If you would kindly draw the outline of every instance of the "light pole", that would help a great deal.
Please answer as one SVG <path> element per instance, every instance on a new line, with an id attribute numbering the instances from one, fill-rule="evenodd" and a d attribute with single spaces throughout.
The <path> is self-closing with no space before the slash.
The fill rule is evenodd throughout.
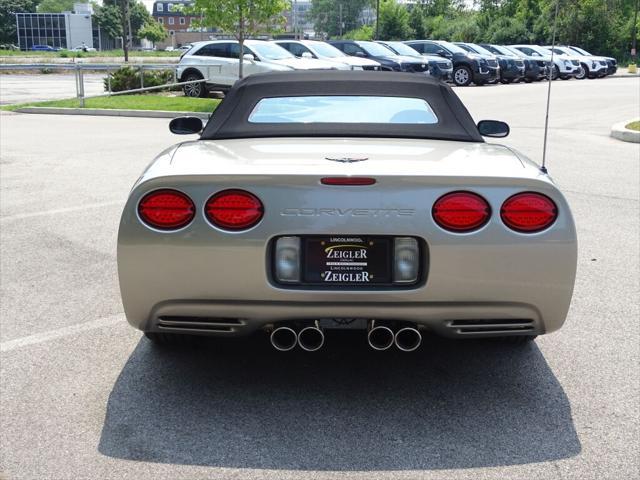
<path id="1" fill-rule="evenodd" d="M 632 32 L 632 48 L 631 52 L 633 65 L 637 65 L 637 26 L 638 12 L 640 0 L 636 0 L 635 5 L 634 19 L 633 23 Z"/>

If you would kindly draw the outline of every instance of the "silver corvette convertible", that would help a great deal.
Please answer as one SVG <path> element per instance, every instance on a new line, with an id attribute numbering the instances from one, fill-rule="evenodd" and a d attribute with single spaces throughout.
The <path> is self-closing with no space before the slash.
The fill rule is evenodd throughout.
<path id="1" fill-rule="evenodd" d="M 234 86 L 204 127 L 198 118 L 183 117 L 170 122 L 173 133 L 200 133 L 200 139 L 177 144 L 159 155 L 136 182 L 123 211 L 118 237 L 118 265 L 122 297 L 127 320 L 155 342 L 167 343 L 197 335 L 231 337 L 263 332 L 277 350 L 318 350 L 323 346 L 327 329 L 360 330 L 373 349 L 416 350 L 426 333 L 457 338 L 497 337 L 518 343 L 561 328 L 569 308 L 575 278 L 577 242 L 574 223 L 566 200 L 547 174 L 523 155 L 505 146 L 484 142 L 483 137 L 506 137 L 509 127 L 502 122 L 487 120 L 476 123 L 449 86 L 420 75 L 377 72 L 325 72 L 278 73 L 250 76 Z"/>

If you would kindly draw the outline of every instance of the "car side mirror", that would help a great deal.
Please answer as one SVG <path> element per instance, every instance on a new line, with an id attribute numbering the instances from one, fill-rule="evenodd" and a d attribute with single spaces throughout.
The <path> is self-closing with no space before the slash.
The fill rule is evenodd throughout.
<path id="1" fill-rule="evenodd" d="M 448 58 L 448 53 L 444 50 L 441 49 L 436 52 L 436 54 L 443 57 Z"/>
<path id="2" fill-rule="evenodd" d="M 254 55 L 252 54 L 244 54 L 243 57 L 243 59 L 252 63 L 256 60 Z"/>
<path id="3" fill-rule="evenodd" d="M 366 58 L 366 57 L 365 53 L 364 53 L 360 51 L 356 51 L 355 54 L 356 57 L 365 58 Z"/>
<path id="4" fill-rule="evenodd" d="M 482 136 L 499 138 L 503 138 L 508 136 L 510 132 L 510 128 L 508 124 L 504 122 L 500 121 L 492 120 L 482 120 L 478 122 L 477 127 L 479 132 Z"/>
<path id="5" fill-rule="evenodd" d="M 312 54 L 309 52 L 304 52 L 301 54 L 301 58 L 304 58 L 309 59 L 314 58 Z"/>
<path id="6" fill-rule="evenodd" d="M 180 135 L 199 134 L 203 128 L 203 124 L 201 119 L 197 117 L 192 117 L 186 116 L 172 119 L 169 124 L 169 128 L 172 133 Z"/>

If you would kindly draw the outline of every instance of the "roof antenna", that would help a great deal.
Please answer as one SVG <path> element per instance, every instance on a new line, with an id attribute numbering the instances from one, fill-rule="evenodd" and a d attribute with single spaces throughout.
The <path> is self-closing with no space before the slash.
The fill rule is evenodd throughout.
<path id="1" fill-rule="evenodd" d="M 548 130 L 549 112 L 551 88 L 553 73 L 555 69 L 554 61 L 554 54 L 558 13 L 560 0 L 556 0 L 554 21 L 553 25 L 551 53 L 550 70 L 548 78 L 548 85 L 547 98 L 544 133 L 542 166 L 540 167 L 541 173 L 547 174 L 546 162 L 547 142 Z"/>

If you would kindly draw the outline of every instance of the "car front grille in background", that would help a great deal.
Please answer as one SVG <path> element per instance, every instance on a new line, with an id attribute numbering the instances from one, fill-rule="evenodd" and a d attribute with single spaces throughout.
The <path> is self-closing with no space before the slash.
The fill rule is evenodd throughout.
<path id="1" fill-rule="evenodd" d="M 449 322 L 446 326 L 450 329 L 454 330 L 456 334 L 463 335 L 505 333 L 521 333 L 534 331 L 534 322 L 529 319 L 502 319 L 498 320 L 490 319 L 481 319 L 477 320 L 456 320 Z"/>
<path id="2" fill-rule="evenodd" d="M 572 65 L 577 66 L 579 66 L 579 61 L 575 60 L 573 60 L 571 61 Z"/>
<path id="3" fill-rule="evenodd" d="M 519 67 L 523 67 L 525 65 L 524 62 L 525 61 L 519 60 L 515 60 L 515 65 Z"/>
<path id="4" fill-rule="evenodd" d="M 404 71 L 411 72 L 423 72 L 428 71 L 428 64 L 426 63 L 424 64 L 404 64 L 403 67 Z"/>
<path id="5" fill-rule="evenodd" d="M 494 68 L 498 67 L 498 61 L 493 59 L 489 59 L 488 61 L 487 59 L 487 63 L 489 67 Z"/>

